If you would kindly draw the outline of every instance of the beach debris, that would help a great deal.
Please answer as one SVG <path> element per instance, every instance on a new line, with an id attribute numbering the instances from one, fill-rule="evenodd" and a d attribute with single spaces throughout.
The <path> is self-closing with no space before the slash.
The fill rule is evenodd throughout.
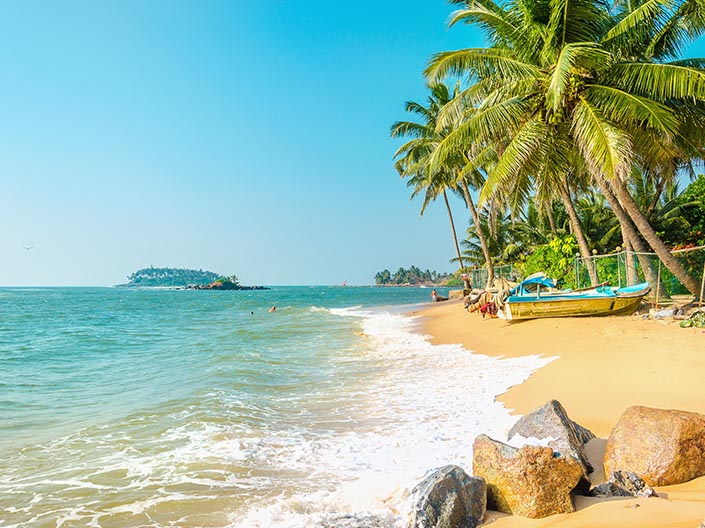
<path id="1" fill-rule="evenodd" d="M 595 437 L 593 433 L 570 419 L 561 403 L 554 399 L 527 414 L 518 420 L 508 433 L 508 440 L 512 440 L 515 436 L 519 435 L 526 438 L 533 437 L 540 440 L 550 438 L 546 445 L 562 455 L 571 456 L 580 462 L 583 468 L 583 480 L 580 491 L 587 492 L 590 487 L 588 475 L 594 471 L 584 451 L 584 445 Z"/>
<path id="2" fill-rule="evenodd" d="M 482 524 L 486 508 L 487 495 L 485 482 L 482 478 L 469 476 L 463 469 L 455 465 L 449 465 L 437 469 L 426 476 L 413 490 L 413 503 L 409 528 L 474 528 Z"/>
<path id="3" fill-rule="evenodd" d="M 649 316 L 653 319 L 664 319 L 673 318 L 676 313 L 676 308 L 653 309 L 653 308 L 649 310 Z"/>
<path id="4" fill-rule="evenodd" d="M 551 447 L 525 446 L 519 449 L 499 442 L 481 433 L 475 440 L 473 447 L 473 473 L 477 476 L 484 478 L 487 484 L 487 505 L 488 509 L 531 518 L 541 518 L 555 514 L 574 512 L 572 494 L 583 475 L 583 466 L 572 456 L 559 456 Z"/>
<path id="5" fill-rule="evenodd" d="M 682 483 L 705 474 L 705 415 L 686 411 L 658 409 L 640 406 L 632 406 L 624 412 L 613 429 L 607 442 L 604 461 L 605 475 L 619 470 L 635 472 L 650 486 L 662 486 Z"/>
<path id="6" fill-rule="evenodd" d="M 705 328 L 705 311 L 698 310 L 694 312 L 686 319 L 680 322 L 679 326 L 683 328 L 688 328 L 692 327 L 701 328 Z"/>
<path id="7" fill-rule="evenodd" d="M 609 480 L 606 482 L 597 486 L 590 491 L 590 496 L 599 497 L 642 497 L 646 498 L 658 496 L 654 489 L 650 486 L 638 475 L 630 471 L 616 471 L 611 473 Z"/>

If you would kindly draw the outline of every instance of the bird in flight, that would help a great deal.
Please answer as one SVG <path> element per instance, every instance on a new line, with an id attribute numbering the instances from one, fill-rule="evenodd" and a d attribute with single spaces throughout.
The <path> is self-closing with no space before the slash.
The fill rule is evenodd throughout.
<path id="1" fill-rule="evenodd" d="M 23 246 L 24 249 L 28 251 L 33 249 L 35 247 L 33 246 Z"/>

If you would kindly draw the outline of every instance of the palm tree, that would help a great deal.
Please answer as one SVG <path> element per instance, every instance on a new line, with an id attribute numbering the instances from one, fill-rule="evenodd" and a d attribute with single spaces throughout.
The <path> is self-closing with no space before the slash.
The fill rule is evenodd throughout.
<path id="1" fill-rule="evenodd" d="M 651 0 L 640 5 L 620 6 L 616 15 L 596 0 L 511 0 L 499 4 L 491 0 L 450 0 L 465 7 L 455 13 L 450 23 L 466 22 L 481 27 L 492 46 L 441 53 L 433 57 L 425 74 L 433 80 L 452 75 L 467 75 L 473 83 L 463 96 L 474 103 L 465 120 L 442 141 L 433 157 L 433 164 L 441 164 L 463 146 L 469 150 L 471 144 L 493 145 L 500 156 L 489 172 L 480 196 L 481 201 L 510 186 L 533 180 L 536 186 L 565 188 L 556 182 L 570 182 L 587 173 L 602 189 L 610 188 L 619 202 L 613 207 L 632 245 L 643 236 L 665 265 L 692 293 L 698 295 L 698 284 L 668 250 L 632 198 L 625 183 L 634 163 L 654 170 L 675 164 L 673 160 L 703 158 L 705 138 L 705 72 L 701 67 L 705 61 L 698 59 L 664 62 L 674 58 L 680 46 L 703 31 L 705 23 L 700 0 Z"/>
<path id="2" fill-rule="evenodd" d="M 432 168 L 428 162 L 438 145 L 449 131 L 445 130 L 438 131 L 438 118 L 443 108 L 456 94 L 457 90 L 452 93 L 444 83 L 437 83 L 430 86 L 431 93 L 426 107 L 416 102 L 406 102 L 406 110 L 418 114 L 422 119 L 422 123 L 405 121 L 395 123 L 391 129 L 391 137 L 413 137 L 395 152 L 395 167 L 401 176 L 409 178 L 408 185 L 414 187 L 412 197 L 424 192 L 424 200 L 421 215 L 429 203 L 442 194 L 449 215 L 458 260 L 461 270 L 464 268 L 446 190 L 460 191 L 475 221 L 480 222 L 465 180 L 458 184 L 457 178 L 458 168 L 452 159 L 442 166 Z M 480 240 L 489 270 L 493 270 L 490 254 L 482 234 Z"/>

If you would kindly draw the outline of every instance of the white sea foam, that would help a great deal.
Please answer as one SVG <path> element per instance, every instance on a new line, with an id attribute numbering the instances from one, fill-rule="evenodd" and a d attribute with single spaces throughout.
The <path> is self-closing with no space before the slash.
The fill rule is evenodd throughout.
<path id="1" fill-rule="evenodd" d="M 368 342 L 363 353 L 379 372 L 376 381 L 367 386 L 364 405 L 372 424 L 329 438 L 306 440 L 299 446 L 288 445 L 267 454 L 275 463 L 311 473 L 310 490 L 282 496 L 272 504 L 255 505 L 231 525 L 238 528 L 261 528 L 273 526 L 291 528 L 332 525 L 341 519 L 348 519 L 354 525 L 364 526 L 369 516 L 386 526 L 405 526 L 411 488 L 431 469 L 448 464 L 457 464 L 470 472 L 472 440 L 481 432 L 503 440 L 514 421 L 502 404 L 495 401 L 495 396 L 526 379 L 532 371 L 552 360 L 535 356 L 501 360 L 469 352 L 458 345 L 431 346 L 426 337 L 414 332 L 414 318 L 354 308 L 331 309 L 331 314 L 358 318 Z M 316 474 L 325 475 L 328 486 L 321 489 Z"/>

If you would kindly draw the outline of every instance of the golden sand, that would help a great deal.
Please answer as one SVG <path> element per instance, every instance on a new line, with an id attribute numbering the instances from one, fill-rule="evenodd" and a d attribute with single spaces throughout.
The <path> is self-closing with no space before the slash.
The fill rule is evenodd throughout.
<path id="1" fill-rule="evenodd" d="M 508 323 L 498 319 L 483 319 L 480 315 L 467 313 L 459 302 L 450 301 L 432 306 L 418 313 L 423 316 L 423 332 L 432 336 L 431 343 L 457 343 L 474 352 L 499 357 L 513 357 L 527 355 L 558 356 L 556 360 L 532 374 L 525 383 L 513 387 L 497 398 L 517 415 L 523 415 L 552 399 L 559 400 L 573 420 L 590 429 L 599 438 L 590 443 L 588 453 L 594 466 L 600 468 L 606 440 L 613 426 L 626 408 L 635 404 L 666 409 L 679 409 L 705 414 L 705 329 L 683 329 L 673 322 L 644 320 L 637 316 L 623 317 L 544 319 Z M 681 527 L 698 528 L 705 519 L 705 476 L 681 485 L 657 488 L 661 498 L 643 499 L 605 499 L 577 498 L 575 513 L 534 520 L 488 512 L 485 522 L 497 527 Z M 591 477 L 596 484 L 602 476 L 601 470 Z"/>

